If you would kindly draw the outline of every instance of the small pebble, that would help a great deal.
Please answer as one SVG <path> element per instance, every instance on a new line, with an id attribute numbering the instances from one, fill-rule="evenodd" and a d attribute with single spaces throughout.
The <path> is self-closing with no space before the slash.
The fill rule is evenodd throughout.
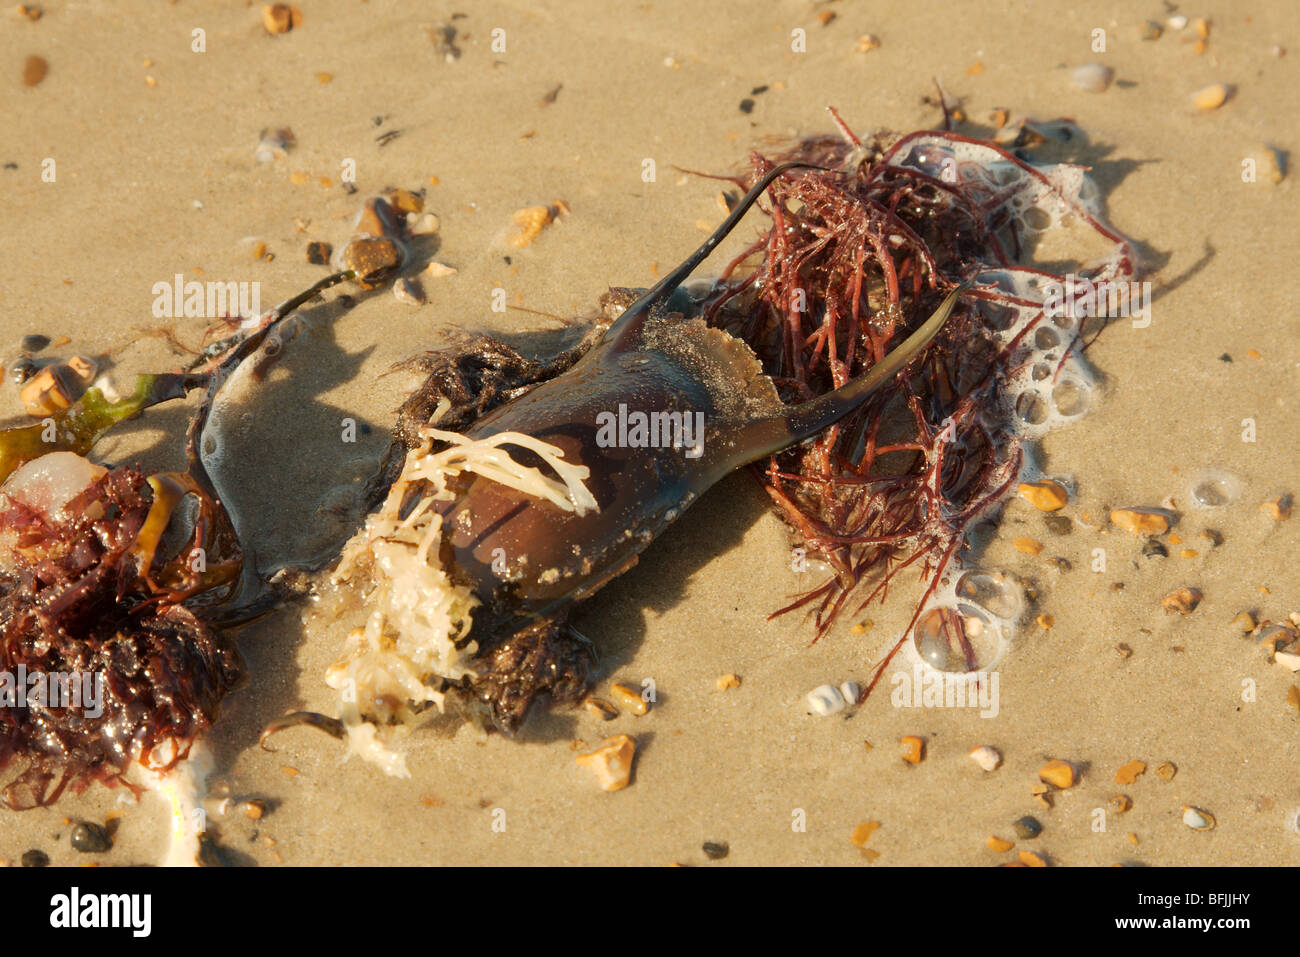
<path id="1" fill-rule="evenodd" d="M 1155 767 L 1155 774 L 1163 780 L 1167 782 L 1172 781 L 1177 773 L 1177 767 L 1171 762 L 1165 761 Z"/>
<path id="2" fill-rule="evenodd" d="M 510 245 L 520 248 L 530 245 L 555 218 L 556 212 L 554 206 L 535 206 L 517 210 L 512 215 L 513 228 L 507 239 Z"/>
<path id="3" fill-rule="evenodd" d="M 1163 34 L 1163 28 L 1157 21 L 1147 20 L 1140 26 L 1140 36 L 1142 40 L 1149 41 L 1158 39 Z"/>
<path id="4" fill-rule="evenodd" d="M 720 692 L 734 688 L 740 687 L 741 681 L 739 677 L 731 672 L 720 676 L 715 680 L 715 686 Z"/>
<path id="5" fill-rule="evenodd" d="M 1285 177 L 1285 172 L 1280 151 L 1266 144 L 1259 144 L 1251 149 L 1247 156 L 1255 160 L 1257 180 L 1261 180 L 1274 185 L 1279 184 Z"/>
<path id="6" fill-rule="evenodd" d="M 1054 534 L 1060 536 L 1070 535 L 1074 527 L 1072 521 L 1068 516 L 1052 514 L 1045 516 L 1044 523 L 1047 529 Z"/>
<path id="7" fill-rule="evenodd" d="M 1061 484 L 1051 480 L 1043 480 L 1035 482 L 1021 483 L 1018 487 L 1018 493 L 1028 501 L 1036 508 L 1042 511 L 1056 511 L 1068 504 L 1068 492 Z"/>
<path id="8" fill-rule="evenodd" d="M 1023 850 L 1018 853 L 1019 862 L 1027 867 L 1047 867 L 1046 860 L 1040 854 L 1031 851 Z"/>
<path id="9" fill-rule="evenodd" d="M 901 754 L 903 761 L 912 764 L 918 764 L 924 759 L 925 751 L 925 742 L 921 737 L 909 735 L 900 738 Z"/>
<path id="10" fill-rule="evenodd" d="M 1193 94 L 1192 99 L 1194 106 L 1198 109 L 1205 111 L 1217 109 L 1225 103 L 1229 95 L 1229 88 L 1223 84 L 1213 84 L 1205 87 Z"/>
<path id="11" fill-rule="evenodd" d="M 865 53 L 880 48 L 881 44 L 880 38 L 873 34 L 863 34 L 858 37 L 856 43 L 856 50 L 860 53 Z"/>
<path id="12" fill-rule="evenodd" d="M 1191 829 L 1205 831 L 1213 829 L 1216 823 L 1214 817 L 1210 813 L 1191 806 L 1183 806 L 1182 822 Z"/>
<path id="13" fill-rule="evenodd" d="M 303 17 L 301 10 L 295 5 L 276 3 L 262 7 L 262 20 L 264 28 L 269 34 L 276 35 L 285 33 L 302 25 Z"/>
<path id="14" fill-rule="evenodd" d="M 1031 538 L 1025 537 L 1021 537 L 1013 540 L 1013 546 L 1020 552 L 1034 556 L 1040 555 L 1044 547 L 1041 542 Z"/>
<path id="15" fill-rule="evenodd" d="M 22 75 L 24 86 L 33 87 L 39 84 L 46 77 L 48 70 L 48 62 L 39 56 L 29 56 L 25 61 Z"/>
<path id="16" fill-rule="evenodd" d="M 726 858 L 729 853 L 729 844 L 725 842 L 704 842 L 702 849 L 705 855 L 711 860 L 721 860 Z"/>
<path id="17" fill-rule="evenodd" d="M 1165 596 L 1160 603 L 1166 611 L 1187 615 L 1194 611 L 1202 599 L 1202 593 L 1196 589 L 1188 587 L 1182 587 Z"/>
<path id="18" fill-rule="evenodd" d="M 1095 63 L 1089 63 L 1076 68 L 1072 71 L 1072 81 L 1075 87 L 1085 92 L 1096 93 L 1104 92 L 1112 84 L 1114 77 L 1114 70 L 1107 66 Z"/>
<path id="19" fill-rule="evenodd" d="M 638 716 L 647 714 L 649 705 L 639 692 L 623 684 L 614 684 L 610 690 L 611 696 L 618 705 Z"/>
<path id="20" fill-rule="evenodd" d="M 1170 16 L 1166 21 L 1170 28 L 1179 32 L 1186 27 L 1189 19 L 1184 15 L 1178 14 Z"/>
<path id="21" fill-rule="evenodd" d="M 877 821 L 866 821 L 855 826 L 850 836 L 850 842 L 856 846 L 863 847 L 881 824 Z"/>
<path id="22" fill-rule="evenodd" d="M 22 351 L 28 353 L 38 353 L 43 350 L 49 345 L 51 341 L 49 337 L 41 334 L 27 334 L 22 339 L 20 345 Z"/>
<path id="23" fill-rule="evenodd" d="M 411 235 L 417 236 L 434 235 L 440 231 L 440 219 L 436 214 L 430 213 L 408 215 L 408 228 Z"/>
<path id="24" fill-rule="evenodd" d="M 974 748 L 970 751 L 970 756 L 985 772 L 990 772 L 999 767 L 1002 761 L 1002 756 L 996 749 L 990 746 L 985 745 Z"/>
<path id="25" fill-rule="evenodd" d="M 817 687 L 806 695 L 806 705 L 809 713 L 823 716 L 838 713 L 845 709 L 846 704 L 840 691 L 832 685 L 826 684 Z"/>
<path id="26" fill-rule="evenodd" d="M 1127 795 L 1121 794 L 1116 794 L 1108 800 L 1107 805 L 1110 810 L 1116 813 L 1126 813 L 1132 806 L 1132 801 Z"/>
<path id="27" fill-rule="evenodd" d="M 1122 766 L 1118 769 L 1114 777 L 1115 783 L 1127 785 L 1133 783 L 1140 776 L 1145 773 L 1146 767 L 1145 763 L 1139 760 L 1133 760 Z"/>
<path id="28" fill-rule="evenodd" d="M 38 849 L 30 849 L 21 855 L 21 865 L 24 867 L 48 867 L 50 862 L 48 855 L 44 852 Z"/>
<path id="29" fill-rule="evenodd" d="M 997 853 L 1003 853 L 1014 848 L 1014 842 L 1003 839 L 991 834 L 986 840 L 986 848 Z"/>
<path id="30" fill-rule="evenodd" d="M 102 853 L 111 849 L 112 842 L 107 830 L 99 824 L 83 821 L 78 823 L 73 827 L 70 837 L 70 843 L 75 850 L 82 853 Z"/>
<path id="31" fill-rule="evenodd" d="M 628 786 L 636 747 L 635 740 L 628 735 L 622 734 L 605 740 L 593 750 L 577 756 L 574 761 L 592 772 L 602 790 L 609 792 L 618 791 Z"/>
<path id="32" fill-rule="evenodd" d="M 310 264 L 317 265 L 328 265 L 333 252 L 333 248 L 331 244 L 323 241 L 313 241 L 308 244 L 306 251 L 307 260 Z"/>
<path id="33" fill-rule="evenodd" d="M 1036 818 L 1027 815 L 1017 820 L 1013 824 L 1013 829 L 1018 837 L 1025 840 L 1037 838 L 1042 833 L 1042 825 Z"/>
<path id="34" fill-rule="evenodd" d="M 1167 549 L 1164 544 L 1153 538 L 1145 541 L 1142 547 L 1141 554 L 1145 557 L 1167 557 L 1168 553 Z"/>
<path id="35" fill-rule="evenodd" d="M 1114 509 L 1109 513 L 1112 522 L 1132 534 L 1146 536 L 1163 534 L 1170 529 L 1170 516 L 1166 510 L 1144 507 Z"/>
<path id="36" fill-rule="evenodd" d="M 287 157 L 287 151 L 297 143 L 292 130 L 285 128 L 272 130 L 263 130 L 259 141 L 254 152 L 255 161 L 261 163 L 269 163 L 276 159 L 281 159 Z"/>
<path id="37" fill-rule="evenodd" d="M 1038 775 L 1040 779 L 1059 789 L 1067 789 L 1077 783 L 1078 778 L 1074 767 L 1067 762 L 1055 759 L 1050 761 L 1039 770 Z"/>
<path id="38" fill-rule="evenodd" d="M 1235 616 L 1229 623 L 1232 627 L 1245 635 L 1255 630 L 1257 623 L 1249 611 L 1242 611 Z"/>

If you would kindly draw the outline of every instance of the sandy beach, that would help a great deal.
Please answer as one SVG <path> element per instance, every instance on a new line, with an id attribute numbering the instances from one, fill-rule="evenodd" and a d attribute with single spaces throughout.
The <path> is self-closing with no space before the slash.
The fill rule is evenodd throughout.
<path id="1" fill-rule="evenodd" d="M 1037 447 L 1041 471 L 1072 483 L 1067 535 L 1021 497 L 1009 497 L 977 565 L 1029 580 L 1038 594 L 999 673 L 998 711 L 894 706 L 886 682 L 856 710 L 810 716 L 804 696 L 818 685 L 865 680 L 906 628 L 920 593 L 917 579 L 902 574 L 885 601 L 844 619 L 820 642 L 801 615 L 767 616 L 815 580 L 792 571 L 790 534 L 749 472 L 728 477 L 574 618 L 600 650 L 599 696 L 617 682 L 657 691 L 649 712 L 603 722 L 584 709 L 537 709 L 516 741 L 436 716 L 405 741 L 410 779 L 391 779 L 310 728 L 286 731 L 260 750 L 261 728 L 289 710 L 338 711 L 323 677 L 345 636 L 311 601 L 287 606 L 238 632 L 249 675 L 205 740 L 214 760 L 208 818 L 229 862 L 262 865 L 997 865 L 1030 850 L 1052 866 L 1300 864 L 1300 681 L 1230 623 L 1241 611 L 1280 623 L 1299 610 L 1300 518 L 1275 518 L 1259 506 L 1300 492 L 1300 342 L 1294 280 L 1300 36 L 1290 4 L 1204 0 L 1201 6 L 967 3 L 522 3 L 443 4 L 301 0 L 301 23 L 272 36 L 257 4 L 204 1 L 101 3 L 48 0 L 36 20 L 8 6 L 0 15 L 7 134 L 1 151 L 4 361 L 30 332 L 70 340 L 51 352 L 96 356 L 113 376 L 178 368 L 211 320 L 155 317 L 155 284 L 184 278 L 259 283 L 263 310 L 325 275 L 305 258 L 308 242 L 345 243 L 359 200 L 390 186 L 420 191 L 440 225 L 424 251 L 456 274 L 421 281 L 428 302 L 415 308 L 382 289 L 346 307 L 311 306 L 304 333 L 256 397 L 257 414 L 229 421 L 230 498 L 263 568 L 332 556 L 356 527 L 355 494 L 386 448 L 395 410 L 417 380 L 389 369 L 412 354 L 486 331 L 546 354 L 574 338 L 562 319 L 590 313 L 609 286 L 649 287 L 723 219 L 718 182 L 683 172 L 740 173 L 751 151 L 832 129 L 830 105 L 858 132 L 939 127 L 934 77 L 962 109 L 962 133 L 993 136 L 995 110 L 1043 121 L 1067 116 L 1087 135 L 1028 155 L 1090 166 L 1111 224 L 1135 242 L 1152 294 L 1150 325 L 1114 322 L 1086 353 L 1102 384 L 1096 408 Z M 15 865 L 33 847 L 61 866 L 87 860 L 68 844 L 69 820 L 116 821 L 108 864 L 156 863 L 168 833 L 163 802 L 96 787 L 44 809 L 0 812 L 0 857 Z M 191 399 L 148 411 L 96 447 L 96 461 L 180 470 Z M 632 785 L 602 793 L 574 754 L 624 732 L 638 741 Z M 1178 515 L 1162 558 L 1106 518 L 1113 508 L 1167 507 Z M 562 202 L 568 210 L 522 250 L 505 242 L 515 209 Z M 1039 800 L 1038 771 L 1053 758 L 1071 763 L 1080 780 Z M 1211 472 L 1234 480 L 1229 502 L 1198 509 L 1191 490 Z M 709 264 L 716 272 L 765 225 L 752 213 Z M 1115 71 L 1105 92 L 1079 90 L 1072 69 L 1093 62 Z M 264 131 L 288 128 L 295 143 L 268 163 L 253 156 Z M 1160 599 L 1185 586 L 1204 596 L 1191 614 L 1166 612 Z M 1230 94 L 1217 109 L 1198 109 L 1192 95 L 1216 83 Z M 0 418 L 22 418 L 18 386 L 5 380 Z M 1002 766 L 986 773 L 968 754 L 982 744 L 1000 751 Z M 920 763 L 900 759 L 902 736 L 925 739 Z M 1184 806 L 1212 814 L 1213 830 L 1185 827 Z M 24 63 L 36 55 L 49 65 L 37 84 L 24 85 Z M 1043 826 L 1039 837 L 1019 838 L 1013 823 L 1030 814 Z M 1114 775 L 1134 759 L 1148 769 L 1128 785 Z M 880 823 L 862 848 L 849 839 L 862 822 Z M 1012 544 L 1025 536 L 1046 546 L 1035 556 Z M 725 858 L 710 862 L 704 843 L 726 844 Z M 991 834 L 1016 844 L 1002 853 L 985 846 Z M 356 442 L 339 442 L 345 419 L 356 423 Z M 516 309 L 492 310 L 495 289 Z M 1162 35 L 1141 38 L 1148 16 Z"/>

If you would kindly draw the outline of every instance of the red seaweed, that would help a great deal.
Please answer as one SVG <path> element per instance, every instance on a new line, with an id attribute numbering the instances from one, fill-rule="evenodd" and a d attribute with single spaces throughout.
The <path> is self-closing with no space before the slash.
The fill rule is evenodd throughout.
<path id="1" fill-rule="evenodd" d="M 814 616 L 817 641 L 847 612 L 883 600 L 900 573 L 910 568 L 920 576 L 921 592 L 907 630 L 877 666 L 868 693 L 905 640 L 948 571 L 961 562 L 969 528 L 1004 500 L 1020 473 L 1027 433 L 1034 432 L 1017 402 L 1035 332 L 1045 320 L 1042 289 L 1067 278 L 1035 267 L 1028 254 L 1049 212 L 1078 221 L 1112 247 L 1109 258 L 1078 275 L 1093 282 L 1129 280 L 1137 271 L 1129 243 L 1102 221 L 1081 167 L 1034 167 L 998 146 L 948 131 L 920 132 L 897 138 L 879 134 L 865 146 L 832 111 L 843 135 L 810 137 L 775 156 L 754 155 L 752 176 L 733 178 L 742 188 L 777 164 L 796 160 L 825 168 L 777 180 L 770 189 L 769 228 L 728 266 L 703 303 L 706 319 L 748 342 L 787 403 L 808 401 L 862 375 L 931 313 L 940 299 L 963 280 L 976 284 L 909 376 L 900 376 L 852 415 L 811 441 L 751 466 L 810 557 L 827 563 L 834 574 L 773 613 L 773 617 L 802 609 Z M 1065 339 L 1049 375 L 1054 382 L 1085 334 L 1082 323 L 1056 324 L 1052 336 Z"/>

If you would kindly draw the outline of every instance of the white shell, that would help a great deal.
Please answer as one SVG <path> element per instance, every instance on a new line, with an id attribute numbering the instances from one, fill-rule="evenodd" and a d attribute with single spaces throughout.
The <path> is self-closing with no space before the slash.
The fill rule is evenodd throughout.
<path id="1" fill-rule="evenodd" d="M 986 745 L 977 747 L 971 750 L 970 756 L 984 771 L 989 772 L 994 770 L 1001 764 L 1002 756 L 995 748 Z"/>
<path id="2" fill-rule="evenodd" d="M 827 684 L 816 687 L 806 695 L 806 703 L 809 713 L 821 715 L 829 715 L 843 711 L 846 707 L 844 698 L 839 689 Z"/>
<path id="3" fill-rule="evenodd" d="M 840 685 L 839 690 L 847 706 L 852 706 L 856 704 L 861 694 L 861 688 L 856 682 L 850 681 L 846 681 Z"/>
<path id="4" fill-rule="evenodd" d="M 1075 87 L 1086 92 L 1097 93 L 1105 91 L 1111 84 L 1114 78 L 1114 70 L 1110 67 L 1095 63 L 1090 63 L 1075 68 L 1072 72 L 1072 81 Z"/>

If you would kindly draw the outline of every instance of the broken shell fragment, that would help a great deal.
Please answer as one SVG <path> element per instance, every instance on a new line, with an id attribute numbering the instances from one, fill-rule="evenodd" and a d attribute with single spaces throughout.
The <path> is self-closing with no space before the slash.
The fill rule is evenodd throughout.
<path id="1" fill-rule="evenodd" d="M 1262 503 L 1258 509 L 1275 521 L 1282 521 L 1290 518 L 1291 512 L 1290 496 L 1281 496 Z"/>
<path id="2" fill-rule="evenodd" d="M 303 15 L 300 9 L 295 5 L 278 3 L 262 6 L 262 20 L 265 30 L 270 34 L 275 35 L 282 34 L 302 25 Z"/>
<path id="3" fill-rule="evenodd" d="M 396 281 L 393 286 L 394 295 L 397 300 L 410 305 L 419 306 L 424 304 L 425 298 L 422 290 L 418 284 L 407 278 L 403 278 Z"/>
<path id="4" fill-rule="evenodd" d="M 589 697 L 584 701 L 583 706 L 587 712 L 600 719 L 606 721 L 612 720 L 618 716 L 618 711 L 612 704 L 599 698 Z"/>
<path id="5" fill-rule="evenodd" d="M 593 750 L 577 756 L 574 761 L 592 772 L 602 790 L 609 792 L 620 790 L 628 786 L 636 747 L 635 739 L 623 734 L 605 740 Z"/>
<path id="6" fill-rule="evenodd" d="M 424 275 L 434 279 L 446 278 L 457 274 L 457 270 L 453 267 L 437 261 L 431 261 L 423 271 Z"/>
<path id="7" fill-rule="evenodd" d="M 68 408 L 80 397 L 85 388 L 79 388 L 75 378 L 63 364 L 46 366 L 28 379 L 20 391 L 20 398 L 28 414 L 35 417 L 43 417 Z"/>
<path id="8" fill-rule="evenodd" d="M 547 206 L 537 206 L 520 209 L 514 212 L 512 216 L 513 226 L 507 240 L 512 247 L 521 248 L 528 246 L 540 235 L 543 230 L 555 220 L 556 216 L 564 207 L 560 204 L 554 204 Z"/>
<path id="9" fill-rule="evenodd" d="M 1183 824 L 1194 830 L 1206 831 L 1211 830 L 1216 826 L 1215 818 L 1208 812 L 1192 806 L 1183 806 L 1182 813 Z"/>
<path id="10" fill-rule="evenodd" d="M 1198 606 L 1203 596 L 1199 590 L 1187 587 L 1182 587 L 1165 596 L 1161 602 L 1163 608 L 1167 611 L 1182 614 L 1189 614 Z"/>
<path id="11" fill-rule="evenodd" d="M 254 160 L 260 163 L 268 163 L 276 159 L 281 159 L 287 157 L 287 151 L 296 144 L 295 136 L 288 127 L 274 130 L 263 130 L 261 136 L 254 153 Z"/>
<path id="12" fill-rule="evenodd" d="M 995 748 L 986 745 L 973 748 L 970 752 L 970 756 L 985 772 L 991 772 L 1001 765 L 1002 756 Z"/>

